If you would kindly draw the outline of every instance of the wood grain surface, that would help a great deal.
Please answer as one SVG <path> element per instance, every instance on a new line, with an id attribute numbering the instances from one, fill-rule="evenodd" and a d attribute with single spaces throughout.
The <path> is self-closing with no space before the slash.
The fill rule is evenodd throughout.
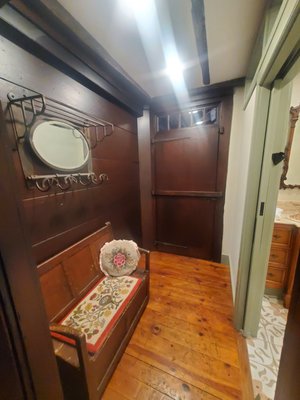
<path id="1" fill-rule="evenodd" d="M 40 263 L 101 227 L 107 221 L 112 221 L 115 237 L 131 239 L 141 243 L 138 140 L 137 135 L 137 121 L 135 117 L 120 107 L 110 102 L 44 62 L 0 36 L 0 51 L 6 61 L 1 67 L 0 85 L 0 100 L 2 101 L 9 146 L 7 146 L 8 155 L 13 159 L 15 174 L 14 182 L 24 207 L 29 236 L 36 262 Z M 100 142 L 92 151 L 91 169 L 98 175 L 102 172 L 108 173 L 109 181 L 102 185 L 93 187 L 84 187 L 78 185 L 67 191 L 52 189 L 44 193 L 27 187 L 22 168 L 19 152 L 16 145 L 14 134 L 14 124 L 7 106 L 7 93 L 12 92 L 21 94 L 22 86 L 86 113 L 113 123 L 115 128 L 113 134 Z M 45 172 L 44 168 L 28 152 L 28 160 L 37 175 Z M 56 173 L 57 171 L 49 169 L 47 173 Z M 96 139 L 92 138 L 92 144 Z"/>
<path id="2" fill-rule="evenodd" d="M 118 366 L 103 396 L 103 400 L 157 399 L 162 400 L 170 399 L 179 400 L 253 399 L 250 374 L 244 338 L 232 327 L 232 303 L 229 268 L 224 265 L 166 253 L 154 252 L 151 255 L 151 270 L 150 301 Z"/>

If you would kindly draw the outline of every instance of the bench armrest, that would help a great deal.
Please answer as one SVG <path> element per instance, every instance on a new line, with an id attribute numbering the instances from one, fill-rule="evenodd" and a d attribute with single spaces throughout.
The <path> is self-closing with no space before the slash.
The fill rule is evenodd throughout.
<path id="1" fill-rule="evenodd" d="M 57 324 L 51 323 L 49 327 L 51 332 L 53 332 L 62 335 L 75 341 L 75 342 L 86 343 L 85 336 L 84 334 L 71 327 Z"/>
<path id="2" fill-rule="evenodd" d="M 75 342 L 73 345 L 76 349 L 78 355 L 78 359 L 81 366 L 83 366 L 86 371 L 88 367 L 88 356 L 86 344 L 86 339 L 84 334 L 71 327 L 51 323 L 49 327 L 51 332 L 64 336 L 66 338 L 70 339 Z M 55 336 L 54 338 L 59 341 L 63 343 L 67 343 L 66 341 Z"/>
<path id="3" fill-rule="evenodd" d="M 145 254 L 146 259 L 145 266 L 146 271 L 150 271 L 150 251 L 147 250 L 139 247 L 138 249 L 141 254 Z"/>

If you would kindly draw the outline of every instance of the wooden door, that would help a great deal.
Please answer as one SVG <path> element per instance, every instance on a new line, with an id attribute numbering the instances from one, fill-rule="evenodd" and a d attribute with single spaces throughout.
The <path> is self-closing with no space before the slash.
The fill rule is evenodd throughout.
<path id="1" fill-rule="evenodd" d="M 179 114 L 178 122 L 169 114 L 166 120 L 161 121 L 165 116 L 158 118 L 158 131 L 153 141 L 154 173 L 154 190 L 156 213 L 156 246 L 158 250 L 196 257 L 209 260 L 220 261 L 222 236 L 224 199 L 229 133 L 229 127 L 220 124 L 224 111 L 221 104 L 215 104 L 208 107 L 202 107 Z"/>
<path id="2" fill-rule="evenodd" d="M 300 256 L 298 259 L 298 264 L 295 277 L 293 290 L 284 339 L 279 369 L 278 378 L 275 396 L 275 400 L 300 399 L 300 384 L 299 380 L 300 374 Z"/>

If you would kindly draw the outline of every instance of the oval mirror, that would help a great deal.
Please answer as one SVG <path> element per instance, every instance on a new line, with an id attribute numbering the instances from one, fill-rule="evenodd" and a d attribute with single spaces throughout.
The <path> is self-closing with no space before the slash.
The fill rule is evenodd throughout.
<path id="1" fill-rule="evenodd" d="M 89 156 L 89 146 L 87 141 L 82 132 L 70 124 L 59 121 L 52 120 L 37 123 L 32 128 L 30 136 L 30 143 L 33 150 L 41 161 L 52 168 L 64 171 L 74 171 L 80 169 L 87 163 Z"/>

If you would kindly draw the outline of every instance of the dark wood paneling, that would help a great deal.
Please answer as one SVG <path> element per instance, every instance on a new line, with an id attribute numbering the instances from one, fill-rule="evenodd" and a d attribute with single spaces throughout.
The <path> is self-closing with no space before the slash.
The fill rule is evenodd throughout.
<path id="1" fill-rule="evenodd" d="M 226 183 L 228 164 L 228 160 L 230 136 L 232 115 L 233 101 L 232 95 L 224 97 L 220 106 L 220 118 L 219 125 L 223 132 L 224 133 L 219 135 L 219 143 L 218 164 L 216 186 L 216 191 L 223 191 L 223 199 L 217 203 L 216 207 L 215 226 L 215 236 L 213 254 L 213 259 L 220 261 L 220 255 L 222 247 L 223 229 L 223 220 L 225 197 Z"/>
<path id="2" fill-rule="evenodd" d="M 77 294 L 81 294 L 86 288 L 91 281 L 99 276 L 99 265 L 94 265 L 92 256 L 91 251 L 89 247 L 85 247 L 75 254 L 63 262 L 65 272 L 69 279 L 71 286 L 76 292 Z M 90 267 L 85 269 L 80 266 L 84 263 Z"/>
<path id="3" fill-rule="evenodd" d="M 26 338 L 25 342 L 21 341 L 28 364 L 28 374 L 32 381 L 37 398 L 46 399 L 58 399 L 62 398 L 40 287 L 35 269 L 35 265 L 77 241 L 104 224 L 108 220 L 112 221 L 115 229 L 116 237 L 125 237 L 140 241 L 140 216 L 137 129 L 136 118 L 118 106 L 102 98 L 76 81 L 0 36 L 1 67 L 0 71 L 0 98 L 3 102 L 6 130 L 2 121 L 0 126 L 1 198 L 1 208 L 0 245 L 14 303 L 19 320 L 21 336 Z M 15 85 L 17 84 L 44 95 L 115 124 L 114 134 L 104 139 L 93 151 L 93 167 L 97 173 L 107 171 L 110 179 L 107 184 L 89 189 L 75 187 L 65 194 L 54 190 L 46 193 L 27 189 L 14 138 L 13 128 L 7 106 L 7 93 L 12 91 L 18 94 L 30 93 Z M 72 287 L 69 298 L 52 300 L 68 303 L 72 301 Z M 56 279 L 61 281 L 63 274 L 58 274 Z M 30 246 L 35 259 L 31 259 Z M 48 290 L 46 282 L 42 290 Z M 55 309 L 50 312 L 56 313 Z"/>
<path id="4" fill-rule="evenodd" d="M 189 136 L 189 139 L 172 141 L 155 142 L 155 169 L 156 173 L 155 178 L 156 185 L 155 190 L 162 190 L 166 189 L 170 190 L 199 191 L 215 191 L 215 177 L 212 178 L 209 172 L 216 171 L 218 159 L 218 146 L 219 136 L 217 126 L 192 128 L 178 129 L 178 133 L 173 131 L 156 135 L 157 141 L 162 134 L 164 139 L 170 137 L 175 138 L 183 136 Z"/>
<path id="5" fill-rule="evenodd" d="M 68 285 L 62 265 L 58 264 L 50 271 L 46 274 L 41 276 L 40 279 L 41 287 L 46 310 L 47 312 L 48 320 L 51 321 L 66 304 L 70 304 L 74 300 L 74 296 L 72 294 L 71 289 Z M 64 290 L 60 290 L 63 284 Z"/>
<path id="6" fill-rule="evenodd" d="M 169 196 L 176 197 L 174 196 L 183 197 L 192 197 L 213 198 L 219 198 L 223 197 L 223 193 L 222 192 L 218 192 L 198 191 L 186 191 L 182 190 L 182 191 L 161 190 L 160 190 L 157 190 L 152 193 L 156 196 Z"/>
<path id="7" fill-rule="evenodd" d="M 16 89 L 14 83 L 25 87 L 66 104 L 74 107 L 80 110 L 104 119 L 113 123 L 119 127 L 136 133 L 137 129 L 137 125 L 136 118 L 123 109 L 103 98 L 68 76 L 49 65 L 20 47 L 1 36 L 0 37 L 0 43 L 1 59 L 6 60 L 1 65 L 0 76 L 12 82 L 7 84 L 1 83 L 1 99 L 7 101 L 6 97 L 7 93 Z"/>
<path id="8" fill-rule="evenodd" d="M 3 261 L 3 266 L 9 286 L 10 300 L 17 316 L 18 330 L 14 328 L 14 333 L 19 335 L 18 339 L 23 356 L 28 361 L 27 368 L 23 367 L 23 375 L 29 375 L 32 380 L 33 389 L 38 399 L 62 399 L 57 367 L 53 353 L 45 311 L 43 306 L 42 297 L 37 275 L 34 269 L 34 263 L 30 249 L 23 210 L 15 180 L 15 174 L 9 149 L 3 115 L 0 108 L 0 191 L 1 195 L 0 208 L 0 248 Z M 27 398 L 35 398 L 31 394 Z"/>
<path id="9" fill-rule="evenodd" d="M 92 38 L 89 34 L 80 24 L 76 23 L 72 16 L 56 1 L 37 1 L 33 0 L 27 1 L 14 0 L 10 2 L 25 18 L 11 11 L 9 20 L 2 19 L 0 30 L 2 35 L 57 68 L 104 97 L 126 108 L 136 115 L 141 115 L 143 104 L 148 101 L 148 95 L 131 80 L 111 58 L 108 53 L 104 54 L 104 50 L 95 40 L 91 43 Z"/>
<path id="10" fill-rule="evenodd" d="M 196 198 L 164 197 L 159 197 L 156 199 L 157 229 L 156 239 L 158 243 L 158 249 L 165 251 L 171 251 L 179 254 L 188 255 L 205 259 L 211 259 L 212 255 L 212 251 L 214 230 L 214 224 L 216 201 L 207 199 Z"/>
<path id="11" fill-rule="evenodd" d="M 136 131 L 136 124 L 130 130 L 120 129 L 117 125 L 112 135 L 107 137 L 101 142 L 97 146 L 93 151 L 92 154 L 94 158 L 107 159 L 115 159 L 129 161 L 133 161 L 138 162 L 138 147 Z"/>
<path id="12" fill-rule="evenodd" d="M 115 124 L 114 133 L 100 141 L 92 151 L 92 169 L 98 174 L 103 171 L 109 175 L 109 181 L 100 186 L 84 188 L 79 185 L 75 186 L 69 191 L 63 193 L 59 190 L 53 189 L 46 193 L 39 192 L 37 189 L 29 190 L 25 182 L 18 152 L 14 150 L 16 146 L 9 113 L 6 111 L 11 146 L 10 155 L 13 159 L 16 172 L 16 181 L 23 203 L 31 241 L 38 264 L 101 226 L 108 220 L 112 221 L 116 236 L 132 239 L 140 242 L 141 237 L 140 216 L 138 144 L 137 133 L 137 121 L 134 117 L 122 109 L 102 98 L 50 66 L 4 39 L 0 37 L 0 48 L 5 55 L 6 63 L 2 66 L 1 75 L 8 79 L 40 93 Z M 8 92 L 22 90 L 15 84 L 0 80 L 0 95 L 3 101 Z M 28 161 L 33 162 L 35 168 L 38 172 L 40 168 L 30 156 Z"/>
<path id="13" fill-rule="evenodd" d="M 216 261 L 220 261 L 222 241 L 224 204 L 232 108 L 232 96 L 225 96 L 215 103 L 210 103 L 210 94 L 206 93 L 207 97 L 206 103 L 218 108 L 218 120 L 215 124 L 160 131 L 156 134 L 153 142 L 153 157 L 155 184 L 153 194 L 156 199 L 156 239 L 159 249 L 168 251 Z M 166 107 L 170 109 L 170 103 L 161 104 L 161 111 Z M 204 204 L 205 198 L 212 206 L 207 208 Z M 205 103 L 205 95 L 203 94 L 203 106 Z M 168 215 L 167 224 L 164 214 Z M 195 102 L 194 107 L 200 105 Z"/>

